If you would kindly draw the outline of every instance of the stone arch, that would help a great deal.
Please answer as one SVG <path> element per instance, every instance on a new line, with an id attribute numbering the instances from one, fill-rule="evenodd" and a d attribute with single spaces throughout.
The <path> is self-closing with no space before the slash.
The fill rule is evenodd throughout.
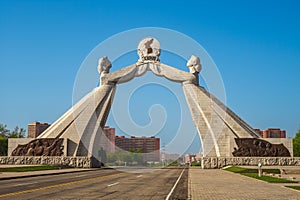
<path id="1" fill-rule="evenodd" d="M 99 60 L 99 69 L 101 80 L 101 84 L 80 101 L 60 118 L 38 138 L 64 138 L 68 140 L 68 148 L 66 152 L 68 156 L 93 156 L 97 150 L 97 146 L 94 142 L 100 137 L 112 104 L 117 84 L 128 82 L 135 78 L 143 75 L 148 71 L 152 71 L 155 75 L 163 77 L 171 81 L 182 84 L 183 91 L 190 110 L 193 121 L 198 131 L 202 144 L 202 148 L 204 156 L 230 157 L 235 145 L 234 138 L 247 138 L 251 137 L 258 138 L 254 130 L 202 87 L 198 85 L 198 72 L 191 73 L 183 71 L 161 63 L 156 59 L 140 61 L 132 65 L 111 73 L 108 72 L 112 65 L 106 56 Z M 193 60 L 198 57 L 194 56 Z"/>
<path id="2" fill-rule="evenodd" d="M 84 97 L 56 121 L 38 137 L 38 139 L 49 138 L 59 139 L 57 141 L 64 141 L 64 156 L 82 156 L 93 157 L 98 154 L 99 147 L 99 143 L 114 97 L 117 85 L 123 83 L 127 82 L 146 73 L 147 71 L 151 71 L 156 75 L 181 84 L 192 118 L 194 124 L 198 131 L 202 145 L 203 157 L 210 157 L 254 156 L 290 156 L 289 150 L 281 144 L 277 146 L 259 139 L 261 136 L 256 133 L 254 129 L 250 126 L 203 87 L 199 86 L 199 80 L 198 75 L 202 68 L 199 57 L 192 56 L 187 63 L 190 72 L 186 72 L 167 65 L 160 62 L 159 58 L 160 52 L 160 43 L 154 38 L 144 38 L 138 46 L 138 52 L 139 58 L 138 62 L 134 64 L 111 73 L 109 72 L 112 65 L 108 58 L 104 57 L 99 60 L 98 70 L 100 75 L 100 80 L 101 84 Z M 207 159 L 211 165 L 216 165 L 215 159 Z M 276 155 L 272 152 L 280 152 Z M 268 146 L 268 148 L 263 148 L 263 146 Z"/>

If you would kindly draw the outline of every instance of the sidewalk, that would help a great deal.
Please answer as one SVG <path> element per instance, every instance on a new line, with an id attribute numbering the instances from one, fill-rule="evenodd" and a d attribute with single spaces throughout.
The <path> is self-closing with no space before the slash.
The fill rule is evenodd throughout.
<path id="1" fill-rule="evenodd" d="M 0 180 L 5 180 L 19 178 L 31 177 L 38 176 L 43 176 L 53 174 L 62 174 L 69 173 L 80 172 L 97 170 L 100 168 L 67 168 L 67 169 L 49 170 L 32 171 L 24 172 L 0 172 Z M 5 167 L 16 167 L 16 165 L 0 165 L 0 168 Z M 23 166 L 27 166 L 25 165 L 18 165 L 17 167 Z"/>
<path id="2" fill-rule="evenodd" d="M 273 184 L 262 181 L 241 175 L 219 169 L 209 169 L 205 170 L 198 168 L 189 168 L 189 195 L 190 199 L 197 200 L 197 199 L 206 200 L 217 200 L 221 199 L 223 200 L 227 199 L 229 200 L 236 199 L 240 200 L 245 199 L 279 199 L 277 200 L 288 199 L 290 200 L 295 199 L 300 199 L 300 191 L 290 189 L 283 186 L 284 185 L 291 185 L 289 184 Z"/>

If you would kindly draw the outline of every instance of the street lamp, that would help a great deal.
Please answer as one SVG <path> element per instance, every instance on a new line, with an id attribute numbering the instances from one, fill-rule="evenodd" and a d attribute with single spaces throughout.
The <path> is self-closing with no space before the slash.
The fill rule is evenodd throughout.
<path id="1" fill-rule="evenodd" d="M 258 164 L 258 176 L 261 177 L 262 175 L 262 163 L 260 161 Z"/>

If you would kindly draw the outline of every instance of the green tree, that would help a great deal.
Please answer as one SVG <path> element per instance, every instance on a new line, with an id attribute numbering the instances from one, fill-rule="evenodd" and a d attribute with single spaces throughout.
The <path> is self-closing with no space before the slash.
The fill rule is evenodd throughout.
<path id="1" fill-rule="evenodd" d="M 17 127 L 12 131 L 8 130 L 6 125 L 2 124 L 0 124 L 0 156 L 7 156 L 8 140 L 8 138 L 24 138 L 25 136 L 25 129 Z"/>
<path id="2" fill-rule="evenodd" d="M 140 152 L 135 152 L 137 153 L 133 153 L 133 161 L 134 161 L 139 165 L 143 165 L 144 163 L 143 154 Z"/>
<path id="3" fill-rule="evenodd" d="M 128 151 L 123 151 L 112 153 L 107 154 L 107 162 L 112 164 L 116 164 L 123 165 L 125 161 L 126 163 L 126 165 L 143 165 L 144 163 L 143 155 L 139 149 L 135 150 L 136 149 L 131 149 L 131 150 L 127 152 Z"/>
<path id="4" fill-rule="evenodd" d="M 173 161 L 174 160 L 169 160 L 171 161 L 169 165 L 168 163 L 168 166 L 179 166 L 180 164 L 177 160 Z"/>
<path id="5" fill-rule="evenodd" d="M 293 155 L 296 157 L 300 157 L 300 129 L 299 129 L 295 136 L 295 138 L 293 140 Z"/>
<path id="6" fill-rule="evenodd" d="M 0 156 L 7 156 L 8 141 L 8 139 L 0 135 Z"/>
<path id="7" fill-rule="evenodd" d="M 109 153 L 107 156 L 107 162 L 112 163 L 116 162 L 118 158 L 117 159 L 117 154 L 115 153 Z"/>
<path id="8" fill-rule="evenodd" d="M 8 136 L 10 138 L 24 138 L 25 136 L 25 131 L 26 133 L 25 129 L 21 128 L 20 129 L 17 125 L 14 130 L 11 132 L 10 133 Z"/>
<path id="9" fill-rule="evenodd" d="M 0 136 L 4 137 L 2 138 L 7 138 L 10 132 L 7 128 L 7 126 L 3 124 L 0 124 Z"/>

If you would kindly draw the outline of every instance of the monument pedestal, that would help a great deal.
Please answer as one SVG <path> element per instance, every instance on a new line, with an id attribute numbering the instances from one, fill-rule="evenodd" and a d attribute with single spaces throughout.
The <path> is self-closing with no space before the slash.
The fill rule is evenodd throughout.
<path id="1" fill-rule="evenodd" d="M 202 169 L 213 169 L 222 168 L 226 166 L 256 166 L 260 163 L 264 166 L 299 166 L 300 168 L 300 157 L 203 157 L 201 161 L 201 165 Z"/>
<path id="2" fill-rule="evenodd" d="M 3 165 L 7 164 L 8 165 L 50 165 L 66 167 L 83 168 L 96 168 L 101 167 L 101 163 L 96 158 L 92 157 L 82 157 L 76 156 L 78 157 L 64 156 L 1 156 L 0 159 L 0 164 Z"/>

